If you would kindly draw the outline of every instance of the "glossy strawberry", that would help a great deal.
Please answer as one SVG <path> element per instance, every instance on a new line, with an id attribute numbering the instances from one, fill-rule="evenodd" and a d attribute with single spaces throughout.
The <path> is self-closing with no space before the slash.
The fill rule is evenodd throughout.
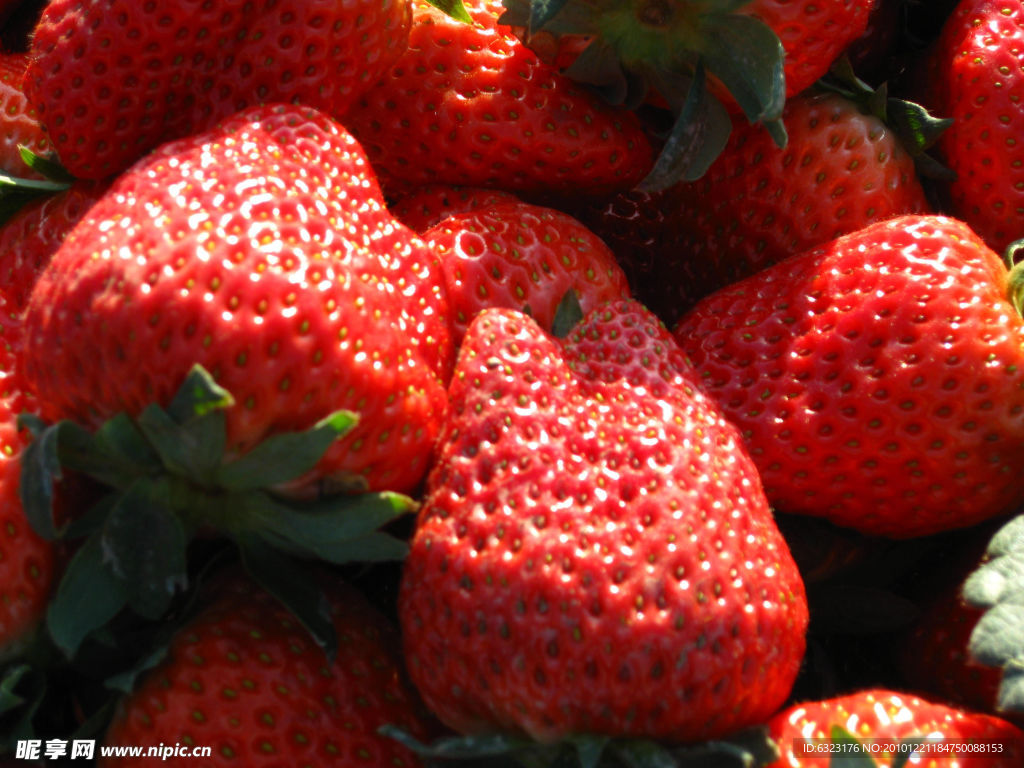
<path id="1" fill-rule="evenodd" d="M 931 743 L 910 759 L 910 764 L 934 768 L 954 764 L 963 768 L 1011 768 L 1020 765 L 1024 755 L 1024 733 L 1006 721 L 987 715 L 964 711 L 884 689 L 870 689 L 827 700 L 793 705 L 775 715 L 767 724 L 782 753 L 778 760 L 765 768 L 829 768 L 843 762 L 842 749 L 851 763 L 855 758 L 854 748 L 859 749 L 858 755 L 875 761 L 863 764 L 884 768 L 893 768 L 900 756 L 887 749 L 886 744 L 902 742 L 910 754 L 909 744 L 926 737 Z M 835 728 L 842 729 L 844 736 L 837 738 Z M 857 744 L 850 743 L 845 734 L 856 738 Z"/>
<path id="2" fill-rule="evenodd" d="M 928 87 L 936 110 L 955 120 L 938 145 L 946 162 L 958 177 L 949 187 L 950 212 L 968 223 L 993 249 L 1001 250 L 1024 234 L 1024 144 L 1019 140 L 1024 127 L 1024 113 L 1017 93 L 1024 83 L 1024 4 L 1019 0 L 962 0 L 945 24 L 929 64 Z"/>
<path id="3" fill-rule="evenodd" d="M 476 0 L 466 4 L 474 23 L 455 21 L 422 0 L 415 1 L 408 49 L 379 84 L 364 94 L 345 122 L 363 144 L 386 189 L 440 183 L 537 192 L 555 191 L 594 196 L 635 185 L 649 170 L 652 152 L 638 120 L 631 112 L 610 108 L 593 95 L 555 72 L 496 21 L 501 5 L 494 0 Z"/>
<path id="4" fill-rule="evenodd" d="M 704 299 L 676 325 L 675 336 L 698 371 L 702 387 L 740 428 L 773 504 L 784 511 L 823 516 L 838 524 L 873 534 L 907 538 L 965 526 L 1005 513 L 1021 500 L 1015 470 L 1022 460 L 1024 425 L 1024 324 L 1011 301 L 1007 267 L 964 223 L 939 216 L 904 216 L 880 222 L 782 262 Z"/>
<path id="5" fill-rule="evenodd" d="M 296 621 L 267 594 L 247 584 L 237 583 L 225 588 L 204 610 L 176 633 L 165 658 L 122 703 L 104 739 L 104 745 L 182 745 L 211 747 L 211 756 L 197 762 L 210 766 L 404 766 L 412 768 L 420 762 L 400 744 L 377 733 L 378 727 L 390 723 L 423 738 L 430 729 L 417 700 L 405 682 L 399 657 L 397 632 L 355 589 L 337 583 L 329 587 L 330 613 L 340 639 L 338 655 L 331 661 Z M 152 765 L 153 759 L 108 758 L 99 760 L 101 766 Z"/>
<path id="6" fill-rule="evenodd" d="M 695 387 L 685 359 L 655 317 L 633 301 L 612 303 L 590 313 L 564 341 L 555 340 L 520 312 L 492 309 L 479 314 L 469 327 L 450 389 L 450 413 L 404 571 L 399 606 L 409 671 L 431 709 L 448 725 L 465 733 L 510 732 L 549 742 L 577 734 L 591 733 L 682 741 L 714 737 L 763 720 L 785 700 L 802 657 L 807 616 L 803 585 L 761 493 L 758 479 L 732 427 Z"/>
<path id="7" fill-rule="evenodd" d="M 613 201 L 581 213 L 581 218 L 631 263 L 638 263 L 634 282 L 636 293 L 668 322 L 675 322 L 697 299 L 772 264 L 834 238 L 895 215 L 930 210 L 912 159 L 892 129 L 876 116 L 862 111 L 854 101 L 833 93 L 804 94 L 788 102 L 783 118 L 790 138 L 785 148 L 778 148 L 767 133 L 757 126 L 737 125 L 725 149 L 701 180 L 681 183 L 659 193 L 628 192 Z M 650 213 L 633 213 L 642 207 Z M 633 219 L 624 221 L 623 210 Z"/>
<path id="8" fill-rule="evenodd" d="M 429 248 L 388 213 L 358 143 L 335 122 L 307 107 L 272 106 L 249 109 L 207 133 L 163 146 L 119 178 L 68 237 L 36 285 L 26 316 L 26 373 L 46 405 L 46 418 L 69 418 L 93 427 L 121 411 L 136 415 L 152 402 L 167 404 L 193 366 L 201 363 L 236 399 L 227 416 L 228 456 L 242 454 L 271 434 L 306 428 L 341 408 L 361 414 L 360 423 L 328 452 L 313 480 L 330 477 L 380 489 L 406 490 L 418 484 L 444 408 L 444 379 L 450 366 L 451 348 L 442 283 Z"/>
<path id="9" fill-rule="evenodd" d="M 64 166 L 80 178 L 100 178 L 116 174 L 159 143 L 201 131 L 244 107 L 273 102 L 297 102 L 336 115 L 344 113 L 361 91 L 374 83 L 406 46 L 410 9 L 404 0 L 346 3 L 251 0 L 186 1 L 172 4 L 57 0 L 48 4 L 33 34 L 26 90 Z"/>
<path id="10" fill-rule="evenodd" d="M 456 343 L 460 341 L 473 317 L 484 308 L 497 307 L 526 310 L 543 329 L 552 331 L 558 307 L 568 291 L 574 291 L 583 311 L 588 311 L 606 302 L 629 297 L 629 286 L 612 253 L 602 241 L 572 217 L 549 208 L 514 202 L 500 204 L 450 216 L 423 235 L 439 257 L 447 291 Z"/>

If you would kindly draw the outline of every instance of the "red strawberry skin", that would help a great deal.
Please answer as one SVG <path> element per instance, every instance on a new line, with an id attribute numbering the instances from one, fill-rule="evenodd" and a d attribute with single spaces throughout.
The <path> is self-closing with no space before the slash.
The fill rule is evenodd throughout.
<path id="1" fill-rule="evenodd" d="M 212 754 L 202 765 L 265 768 L 273 766 L 419 766 L 419 762 L 404 746 L 375 732 L 384 724 L 397 725 L 420 739 L 430 734 L 421 706 L 406 682 L 397 653 L 399 642 L 394 628 L 355 590 L 339 583 L 329 587 L 332 614 L 339 639 L 338 656 L 331 662 L 290 614 L 266 594 L 246 583 L 233 584 L 174 637 L 166 658 L 121 705 L 103 741 L 109 745 L 191 745 L 212 747 Z M 100 760 L 100 766 L 153 765 L 153 758 Z"/>
<path id="2" fill-rule="evenodd" d="M 1024 327 L 1008 296 L 1007 271 L 1000 259 L 965 224 L 945 217 L 911 215 L 877 223 L 781 263 L 703 300 L 676 325 L 675 336 L 699 372 L 702 386 L 741 429 L 773 505 L 784 511 L 822 516 L 865 533 L 903 538 L 967 526 L 1008 511 L 1021 498 L 1015 474 L 1024 459 Z"/>
<path id="3" fill-rule="evenodd" d="M 1019 0 L 962 0 L 953 11 L 935 45 L 928 75 L 929 86 L 936 110 L 954 120 L 938 144 L 946 164 L 958 175 L 949 187 L 951 213 L 967 222 L 994 249 L 1000 252 L 1024 233 L 1024 144 L 1019 140 L 1024 128 L 1024 114 L 1018 93 L 1024 85 L 1024 3 Z"/>
<path id="4" fill-rule="evenodd" d="M 360 412 L 361 423 L 325 455 L 318 474 L 365 481 L 372 489 L 409 490 L 420 481 L 445 403 L 444 386 L 452 355 L 442 281 L 427 245 L 390 216 L 357 142 L 335 122 L 316 110 L 282 105 L 246 110 L 208 133 L 166 145 L 123 174 L 66 239 L 35 287 L 26 316 L 26 373 L 53 418 L 71 418 L 93 426 L 121 411 L 137 415 L 149 402 L 168 402 L 194 364 L 203 364 L 233 395 L 237 404 L 227 412 L 229 452 L 242 453 L 272 432 L 305 428 L 340 408 Z"/>
<path id="5" fill-rule="evenodd" d="M 570 216 L 548 208 L 513 201 L 451 216 L 425 233 L 424 237 L 441 259 L 456 342 L 460 341 L 473 317 L 486 307 L 529 308 L 529 313 L 543 329 L 551 331 L 559 304 L 567 292 L 574 291 L 585 313 L 610 300 L 629 298 L 629 287 L 614 255 L 599 238 Z"/>
<path id="6" fill-rule="evenodd" d="M 501 203 L 520 202 L 519 198 L 510 193 L 492 189 L 432 184 L 413 189 L 397 198 L 389 207 L 393 215 L 408 227 L 421 235 L 450 216 L 492 206 Z"/>
<path id="7" fill-rule="evenodd" d="M 21 157 L 19 145 L 23 145 L 38 155 L 46 155 L 50 150 L 49 142 L 37 117 L 23 91 L 23 81 L 29 61 L 27 54 L 15 53 L 0 53 L 0 170 L 15 176 L 30 178 L 36 178 L 40 176 L 27 167 Z M 0 8 L 0 19 L 3 12 Z"/>
<path id="8" fill-rule="evenodd" d="M 767 718 L 786 698 L 803 654 L 807 612 L 803 585 L 760 491 L 758 478 L 733 428 L 693 386 L 685 360 L 657 319 L 635 302 L 615 302 L 593 312 L 561 343 L 542 332 L 530 318 L 511 310 L 490 309 L 478 315 L 468 330 L 450 389 L 451 410 L 404 571 L 398 603 L 410 673 L 432 711 L 459 732 L 520 732 L 545 742 L 584 732 L 681 741 L 713 737 Z"/>
<path id="9" fill-rule="evenodd" d="M 915 764 L 935 768 L 954 764 L 963 768 L 1016 768 L 1024 758 L 1024 733 L 1008 722 L 992 716 L 964 711 L 926 701 L 914 696 L 881 689 L 871 689 L 823 701 L 796 704 L 776 714 L 768 723 L 769 732 L 783 753 L 778 760 L 769 764 L 766 768 L 828 768 L 842 762 L 841 756 L 805 754 L 802 739 L 814 740 L 815 745 L 828 743 L 832 726 L 838 726 L 862 740 L 877 739 L 872 748 L 889 740 L 928 736 L 945 741 L 947 745 L 973 740 L 990 748 L 990 752 L 951 751 L 923 754 Z M 892 768 L 894 755 L 883 751 L 871 754 L 878 768 Z"/>
<path id="10" fill-rule="evenodd" d="M 466 4 L 474 24 L 457 22 L 421 0 L 415 1 L 408 49 L 376 88 L 366 91 L 345 122 L 364 145 L 386 189 L 437 183 L 490 187 L 513 191 L 546 193 L 552 190 L 592 196 L 632 187 L 645 176 L 653 160 L 650 145 L 634 113 L 609 107 L 544 63 L 496 20 L 502 9 L 497 0 L 475 0 Z"/>
<path id="11" fill-rule="evenodd" d="M 336 115 L 344 113 L 360 92 L 374 83 L 406 46 L 410 15 L 405 0 L 334 2 L 219 0 L 208 2 L 193 0 L 164 4 L 119 0 L 113 2 L 57 0 L 48 4 L 34 32 L 26 90 L 64 166 L 79 178 L 100 178 L 113 175 L 162 142 L 201 131 L 245 107 L 274 102 L 297 102 Z"/>
<path id="12" fill-rule="evenodd" d="M 914 162 L 888 127 L 875 116 L 863 114 L 852 101 L 836 94 L 808 93 L 789 100 L 783 118 L 789 137 L 785 148 L 777 147 L 763 127 L 737 122 L 724 151 L 701 179 L 654 193 L 629 191 L 577 214 L 609 243 L 623 261 L 637 296 L 671 325 L 700 298 L 782 260 L 847 233 L 896 215 L 928 212 L 929 205 L 915 171 Z"/>

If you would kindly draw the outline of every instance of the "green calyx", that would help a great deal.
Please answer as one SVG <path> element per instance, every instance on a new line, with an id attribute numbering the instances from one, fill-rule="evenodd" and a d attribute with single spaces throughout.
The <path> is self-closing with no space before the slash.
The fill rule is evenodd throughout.
<path id="1" fill-rule="evenodd" d="M 187 589 L 187 549 L 192 538 L 214 532 L 235 541 L 252 576 L 293 611 L 328 650 L 335 644 L 333 628 L 304 563 L 312 561 L 339 563 L 401 559 L 407 545 L 378 529 L 416 507 L 410 498 L 392 492 L 339 495 L 298 502 L 278 495 L 272 490 L 310 473 L 328 449 L 357 423 L 358 415 L 344 411 L 333 413 L 305 431 L 273 435 L 241 457 L 226 460 L 225 410 L 233 406 L 233 398 L 197 365 L 167 408 L 151 405 L 134 419 L 121 413 L 92 433 L 70 420 L 48 425 L 29 415 L 19 421 L 36 436 L 22 457 L 21 496 L 27 518 L 39 535 L 51 540 L 83 539 L 61 582 L 48 612 L 48 627 L 56 644 L 70 657 L 88 635 L 109 622 L 126 607 L 145 619 L 160 619 L 178 594 Z M 99 501 L 81 516 L 59 524 L 54 517 L 55 485 L 66 469 L 90 477 L 106 489 Z"/>
<path id="2" fill-rule="evenodd" d="M 714 94 L 713 81 L 724 89 L 750 122 L 762 122 L 781 147 L 787 141 L 781 118 L 785 98 L 784 49 L 776 34 L 761 20 L 736 12 L 747 0 L 512 0 L 506 0 L 501 23 L 526 29 L 526 42 L 541 31 L 552 36 L 585 38 L 590 41 L 564 74 L 593 88 L 611 103 L 635 109 L 654 93 L 666 102 L 676 119 L 653 170 L 642 187 L 653 192 L 680 181 L 699 179 L 723 149 L 732 126 L 728 111 Z"/>
<path id="3" fill-rule="evenodd" d="M 36 200 L 57 194 L 69 188 L 75 179 L 58 163 L 54 160 L 37 155 L 24 146 L 19 146 L 21 157 L 27 168 L 35 171 L 45 178 L 39 179 L 20 178 L 6 173 L 0 173 L 0 225 L 4 224 L 26 205 Z"/>

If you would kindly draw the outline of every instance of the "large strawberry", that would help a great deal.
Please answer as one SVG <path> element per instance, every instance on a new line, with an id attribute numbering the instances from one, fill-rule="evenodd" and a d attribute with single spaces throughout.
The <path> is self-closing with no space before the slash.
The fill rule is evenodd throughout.
<path id="1" fill-rule="evenodd" d="M 26 370 L 51 418 L 71 418 L 93 426 L 122 411 L 137 415 L 151 402 L 167 403 L 194 365 L 202 364 L 239 403 L 228 414 L 228 451 L 242 454 L 271 433 L 304 428 L 340 408 L 361 413 L 361 424 L 321 462 L 321 477 L 344 473 L 374 488 L 411 489 L 420 480 L 444 403 L 443 383 L 451 354 L 443 287 L 428 247 L 389 215 L 359 145 L 337 123 L 307 108 L 276 106 L 247 110 L 205 134 L 165 145 L 118 179 L 69 236 L 39 280 L 26 314 Z"/>
<path id="2" fill-rule="evenodd" d="M 769 729 L 781 752 L 781 757 L 764 768 L 828 768 L 845 764 L 890 768 L 910 764 L 935 768 L 954 764 L 962 768 L 1016 768 L 1024 759 L 1024 733 L 1010 723 L 992 716 L 964 711 L 884 689 L 870 689 L 827 700 L 795 704 L 776 714 L 769 722 Z"/>
<path id="3" fill-rule="evenodd" d="M 1019 0 L 962 0 L 946 23 L 932 55 L 927 83 L 934 107 L 954 121 L 939 143 L 945 161 L 958 177 L 949 187 L 950 212 L 970 224 L 993 249 L 1001 250 L 1024 234 L 1024 143 L 1019 139 L 1024 128 L 1024 110 L 1021 106 L 1019 92 L 1024 83 L 1024 4 Z"/>
<path id="4" fill-rule="evenodd" d="M 377 86 L 367 91 L 344 121 L 364 145 L 386 188 L 433 183 L 484 186 L 533 192 L 559 191 L 592 196 L 635 185 L 650 169 L 651 149 L 637 118 L 628 111 L 610 108 L 592 94 L 557 73 L 495 21 L 501 6 L 496 0 L 475 0 L 467 5 L 473 23 L 458 22 L 422 0 L 415 1 L 408 49 Z"/>
<path id="5" fill-rule="evenodd" d="M 211 754 L 196 763 L 208 766 L 383 766 L 416 766 L 418 760 L 398 743 L 376 733 L 378 728 L 389 723 L 422 737 L 430 732 L 429 720 L 403 676 L 396 630 L 353 588 L 335 582 L 327 587 L 330 613 L 340 639 L 338 655 L 332 660 L 270 596 L 241 580 L 221 587 L 202 611 L 174 635 L 165 658 L 123 702 L 103 741 L 106 746 L 122 746 L 210 748 Z M 99 759 L 100 766 L 153 765 L 156 759 L 112 757 Z"/>
<path id="6" fill-rule="evenodd" d="M 740 428 L 773 504 L 785 511 L 824 516 L 841 525 L 892 537 L 918 536 L 969 525 L 1008 511 L 1022 498 L 1015 474 L 1024 458 L 1024 323 L 1011 300 L 1009 275 L 1001 260 L 965 224 L 945 217 L 912 215 L 877 223 L 780 263 L 702 300 L 677 326 L 674 334 L 699 372 L 701 384 Z"/>
<path id="7" fill-rule="evenodd" d="M 575 219 L 552 209 L 512 201 L 450 216 L 425 233 L 424 237 L 439 256 L 447 290 L 456 342 L 460 341 L 473 317 L 487 307 L 525 308 L 543 329 L 552 330 L 562 298 L 570 291 L 574 291 L 583 311 L 588 311 L 608 301 L 629 297 L 629 287 L 614 255 L 600 239 Z"/>
<path id="8" fill-rule="evenodd" d="M 113 175 L 162 142 L 203 130 L 242 108 L 270 102 L 299 102 L 336 115 L 344 113 L 355 98 L 381 75 L 406 46 L 410 10 L 405 0 L 327 2 L 220 0 L 213 2 L 139 3 L 134 0 L 100 1 L 56 0 L 48 4 L 32 36 L 31 62 L 26 78 L 26 90 L 64 166 L 79 178 L 98 178 Z"/>
<path id="9" fill-rule="evenodd" d="M 915 162 L 892 128 L 859 102 L 834 92 L 805 93 L 788 101 L 783 117 L 790 138 L 785 148 L 779 148 L 759 126 L 737 125 L 724 151 L 699 181 L 683 182 L 658 193 L 632 191 L 576 213 L 620 255 L 638 297 L 671 324 L 698 299 L 782 259 L 894 215 L 927 211 L 929 207 L 915 169 Z M 906 103 L 893 102 L 893 113 Z"/>
<path id="10" fill-rule="evenodd" d="M 531 318 L 512 310 L 487 309 L 469 325 L 450 390 L 450 415 L 404 571 L 399 607 L 410 674 L 431 708 L 447 724 L 465 733 L 511 732 L 547 742 L 585 733 L 682 741 L 714 737 L 763 720 L 785 700 L 802 657 L 807 616 L 803 585 L 774 522 L 736 431 L 696 388 L 684 357 L 655 317 L 637 303 L 623 300 L 590 312 L 563 342 L 544 333 Z"/>

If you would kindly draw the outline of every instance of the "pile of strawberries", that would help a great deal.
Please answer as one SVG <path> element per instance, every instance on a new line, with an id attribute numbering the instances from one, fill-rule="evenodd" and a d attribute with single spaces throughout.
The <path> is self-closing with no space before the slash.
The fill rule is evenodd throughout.
<path id="1" fill-rule="evenodd" d="M 1011 768 L 1024 761 L 1024 516 L 1024 318 L 1024 268 L 1015 264 L 1024 227 L 1024 0 L 470 0 L 429 4 L 424 0 L 0 0 L 0 745 L 13 758 L 27 741 L 210 750 L 196 765 L 299 766 L 831 766 Z M 136 764 L 96 752 L 97 765 Z"/>

